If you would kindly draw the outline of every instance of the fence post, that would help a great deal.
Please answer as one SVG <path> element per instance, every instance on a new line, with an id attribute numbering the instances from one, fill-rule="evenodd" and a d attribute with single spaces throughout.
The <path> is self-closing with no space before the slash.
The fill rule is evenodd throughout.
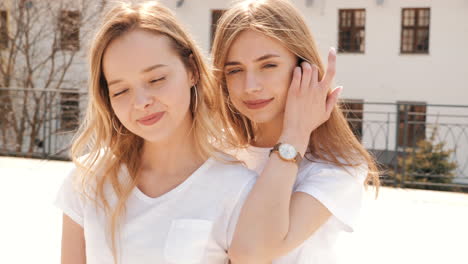
<path id="1" fill-rule="evenodd" d="M 47 122 L 46 116 L 48 116 L 48 113 L 44 113 L 43 130 L 43 151 L 43 158 L 46 158 L 47 156 L 48 150 L 46 150 L 46 144 L 45 140 L 47 135 L 46 121 Z M 46 92 L 42 92 L 45 94 L 44 99 L 44 111 L 50 112 L 50 110 L 48 111 L 47 103 L 48 101 L 48 93 Z M 41 109 L 40 107 L 39 109 Z"/>
<path id="2" fill-rule="evenodd" d="M 403 147 L 402 156 L 403 154 L 402 161 L 402 176 L 401 187 L 405 187 L 406 167 L 406 159 L 407 149 L 408 141 L 407 143 L 408 129 L 408 109 L 409 105 L 405 103 L 404 108 L 404 120 L 403 139 Z"/>
<path id="3" fill-rule="evenodd" d="M 393 164 L 394 174 L 394 187 L 396 187 L 399 185 L 397 179 L 397 175 L 399 171 L 398 164 L 398 159 L 399 155 L 398 151 L 399 137 L 400 134 L 399 129 L 400 111 L 399 113 L 400 103 L 397 103 L 396 106 L 396 113 L 395 117 L 396 117 L 395 123 L 396 131 L 395 143 Z"/>

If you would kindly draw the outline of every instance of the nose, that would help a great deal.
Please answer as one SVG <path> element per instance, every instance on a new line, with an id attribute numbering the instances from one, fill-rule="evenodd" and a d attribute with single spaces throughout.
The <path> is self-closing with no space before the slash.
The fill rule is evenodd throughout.
<path id="1" fill-rule="evenodd" d="M 255 73 L 251 73 L 247 72 L 245 75 L 245 92 L 250 93 L 254 93 L 262 90 L 262 88 L 261 84 L 258 79 Z"/>
<path id="2" fill-rule="evenodd" d="M 144 86 L 141 86 L 134 89 L 134 105 L 135 109 L 140 110 L 144 110 L 154 102 L 153 97 Z"/>

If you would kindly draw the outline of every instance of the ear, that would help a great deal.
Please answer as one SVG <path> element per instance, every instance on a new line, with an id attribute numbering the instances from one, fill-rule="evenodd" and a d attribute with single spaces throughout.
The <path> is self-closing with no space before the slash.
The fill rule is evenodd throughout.
<path id="1" fill-rule="evenodd" d="M 190 54 L 189 57 L 189 62 L 190 66 L 189 77 L 193 87 L 195 85 L 199 82 L 199 72 L 196 62 L 195 64 L 195 60 L 193 54 Z"/>

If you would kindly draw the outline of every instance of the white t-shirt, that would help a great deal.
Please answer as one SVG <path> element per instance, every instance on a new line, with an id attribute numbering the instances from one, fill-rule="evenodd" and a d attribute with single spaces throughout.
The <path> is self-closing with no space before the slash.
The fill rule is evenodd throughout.
<path id="1" fill-rule="evenodd" d="M 194 263 L 213 264 L 223 264 L 228 262 L 227 251 L 231 241 L 242 205 L 254 183 L 257 175 L 240 164 L 227 164 L 210 158 L 187 179 L 177 187 L 157 198 L 151 198 L 135 188 L 127 203 L 127 213 L 124 218 L 120 244 L 120 263 L 139 264 L 149 263 L 168 264 L 190 264 Z M 72 172 L 65 180 L 59 192 L 55 203 L 68 216 L 83 227 L 86 244 L 86 259 L 88 264 L 100 264 L 113 263 L 110 241 L 105 233 L 106 219 L 103 214 L 102 210 L 97 210 L 90 200 L 84 198 L 73 184 Z M 115 195 L 110 194 L 111 203 L 115 202 Z M 126 170 L 122 168 L 121 172 L 125 175 Z"/>
<path id="2" fill-rule="evenodd" d="M 360 210 L 364 188 L 363 184 L 368 172 L 366 164 L 356 168 L 348 167 L 345 170 L 335 165 L 322 162 L 312 162 L 304 158 L 300 166 L 296 181 L 293 188 L 293 192 L 302 192 L 312 196 L 323 204 L 333 215 L 310 237 L 299 246 L 287 255 L 273 261 L 273 264 L 333 264 L 337 263 L 334 246 L 338 236 L 341 231 L 352 232 Z M 260 148 L 251 146 L 247 148 L 238 150 L 235 156 L 240 160 L 244 161 L 248 167 L 260 174 L 265 166 L 269 158 L 269 153 L 271 148 Z"/>

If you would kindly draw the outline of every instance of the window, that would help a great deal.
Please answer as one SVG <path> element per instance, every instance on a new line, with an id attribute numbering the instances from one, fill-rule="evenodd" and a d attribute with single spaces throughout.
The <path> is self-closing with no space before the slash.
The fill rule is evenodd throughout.
<path id="1" fill-rule="evenodd" d="M 425 139 L 426 119 L 426 103 L 422 102 L 398 102 L 398 146 L 403 147 L 411 147 L 415 146 L 421 140 Z"/>
<path id="2" fill-rule="evenodd" d="M 365 9 L 340 9 L 339 12 L 339 38 L 338 50 L 339 52 L 360 53 L 364 53 L 365 49 Z"/>
<path id="3" fill-rule="evenodd" d="M 8 48 L 9 43 L 8 28 L 8 15 L 7 11 L 3 10 L 0 10 L 0 49 L 3 49 Z"/>
<path id="4" fill-rule="evenodd" d="M 79 39 L 80 32 L 79 28 L 80 24 L 80 13 L 77 11 L 62 10 L 59 18 L 60 40 L 59 38 L 60 43 L 59 47 L 63 50 L 67 50 L 74 51 L 79 50 L 80 46 L 80 37 Z"/>
<path id="5" fill-rule="evenodd" d="M 363 110 L 364 100 L 354 99 L 345 99 L 341 101 L 341 107 L 346 119 L 347 119 L 349 125 L 356 137 L 360 140 L 362 139 L 362 130 Z"/>
<path id="6" fill-rule="evenodd" d="M 401 53 L 429 53 L 429 37 L 430 15 L 430 8 L 403 8 L 402 11 L 402 16 L 401 47 Z"/>
<path id="7" fill-rule="evenodd" d="M 227 10 L 212 10 L 212 14 L 211 31 L 211 42 L 210 47 L 211 47 L 214 40 L 215 35 L 216 31 L 216 29 L 218 21 L 224 13 Z"/>
<path id="8" fill-rule="evenodd" d="M 60 130 L 65 131 L 73 131 L 77 129 L 79 124 L 80 109 L 79 108 L 79 93 L 75 92 L 70 92 L 61 92 L 60 107 L 61 112 L 60 117 Z"/>

